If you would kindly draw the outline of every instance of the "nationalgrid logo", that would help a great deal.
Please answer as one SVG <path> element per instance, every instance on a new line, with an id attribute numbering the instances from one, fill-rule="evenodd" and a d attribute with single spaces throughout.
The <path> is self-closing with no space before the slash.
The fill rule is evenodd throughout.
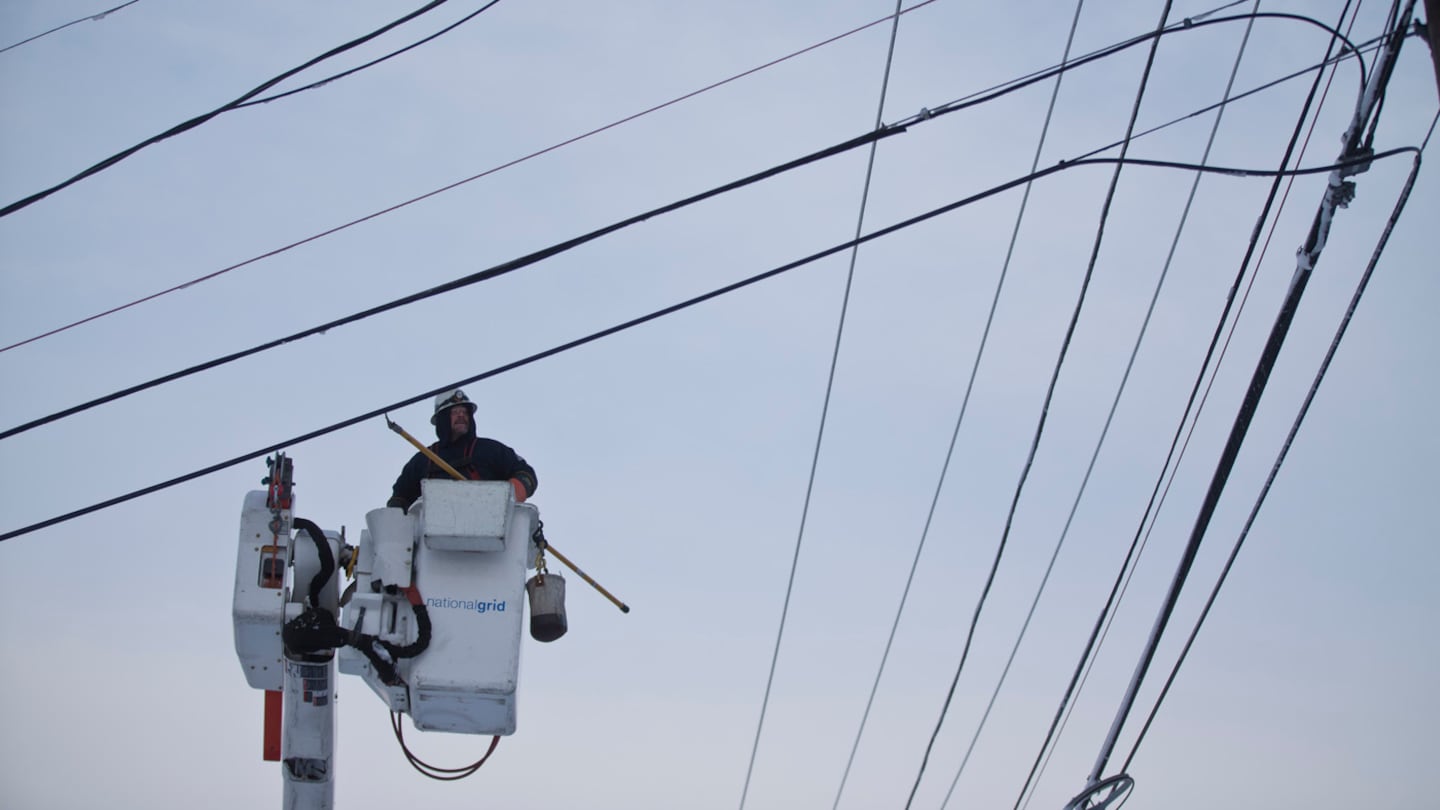
<path id="1" fill-rule="evenodd" d="M 446 597 L 426 597 L 426 607 L 472 611 L 482 614 L 504 612 L 506 608 L 506 600 L 459 600 Z"/>

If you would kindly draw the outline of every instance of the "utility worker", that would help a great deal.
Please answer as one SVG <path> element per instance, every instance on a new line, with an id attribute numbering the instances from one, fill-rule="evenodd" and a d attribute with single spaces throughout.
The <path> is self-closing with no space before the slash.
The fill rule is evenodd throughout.
<path id="1" fill-rule="evenodd" d="M 512 449 L 501 442 L 477 436 L 474 415 L 477 406 L 459 388 L 437 394 L 431 422 L 435 427 L 438 441 L 429 448 L 459 472 L 471 480 L 492 481 L 508 481 L 514 486 L 516 502 L 523 502 L 535 492 L 538 482 L 534 469 Z M 387 506 L 408 509 L 421 494 L 421 479 L 452 477 L 422 453 L 417 452 L 407 463 L 394 484 Z"/>

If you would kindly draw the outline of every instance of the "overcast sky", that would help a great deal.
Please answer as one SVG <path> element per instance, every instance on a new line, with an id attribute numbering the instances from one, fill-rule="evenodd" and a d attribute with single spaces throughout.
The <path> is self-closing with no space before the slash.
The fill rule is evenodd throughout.
<path id="1" fill-rule="evenodd" d="M 338 807 L 731 808 L 740 804 L 798 539 L 793 592 L 745 807 L 832 807 L 923 531 L 924 549 L 839 806 L 902 808 L 939 715 L 1022 473 L 1091 252 L 1112 166 L 1067 169 L 1034 184 L 943 486 L 936 491 L 1022 201 L 1020 187 L 868 244 L 859 250 L 813 489 L 809 484 L 850 257 L 838 255 L 654 322 L 469 386 L 482 433 L 510 444 L 536 467 L 546 536 L 633 608 L 626 616 L 572 577 L 569 635 L 550 646 L 523 641 L 518 728 L 474 778 L 437 784 L 411 771 L 391 737 L 383 704 L 355 677 L 339 682 Z M 524 156 L 886 16 L 890 0 L 587 3 L 506 1 L 432 43 L 322 88 L 226 114 L 0 220 L 0 346 L 13 343 L 283 247 Z M 1234 569 L 1129 771 L 1138 783 L 1129 808 L 1426 806 L 1432 802 L 1439 681 L 1435 434 L 1438 175 L 1427 166 Z M 0 533 L 30 525 L 438 388 L 841 243 L 855 233 L 869 152 L 863 148 L 621 231 L 518 272 L 272 350 L 0 441 Z M 869 131 L 875 124 L 890 38 L 888 22 L 582 141 L 291 250 L 0 355 L 0 429 L 460 277 Z M 233 651 L 230 611 L 240 504 L 266 472 L 261 458 L 0 544 L 0 806 L 42 810 L 280 806 L 280 768 L 260 759 L 262 695 L 247 687 Z M 1272 181 L 1209 174 L 1201 182 L 1115 416 L 1015 662 L 947 807 L 1013 806 L 1154 487 Z M 0 205 L 44 188 L 420 6 L 420 0 L 209 3 L 146 0 L 0 54 Z M 913 807 L 941 808 L 1064 530 L 1179 226 L 1194 173 L 1132 166 L 1122 171 L 1096 264 L 988 601 Z M 1055 809 L 1082 788 L 1160 605 L 1325 186 L 1324 175 L 1299 178 L 1261 234 L 1267 247 L 1207 402 L 1115 620 L 1030 806 Z M 1263 484 L 1410 170 L 1407 155 L 1376 162 L 1336 222 L 1110 772 L 1124 759 Z M 1070 3 L 937 1 L 901 17 L 882 119 L 894 122 L 1059 62 L 1075 9 Z M 875 230 L 1028 173 L 1055 82 L 913 127 L 878 144 L 864 230 Z M 299 515 L 355 538 L 412 451 L 377 419 L 292 447 Z M 1148 52 L 1143 46 L 1064 75 L 1040 165 L 1075 157 L 1122 139 Z M 1241 20 L 1163 37 L 1138 116 L 1142 131 L 1220 100 L 1247 25 Z M 1209 163 L 1264 170 L 1278 166 L 1312 81 L 1308 75 L 1227 107 Z M 1389 87 L 1375 149 L 1420 145 L 1438 108 L 1434 69 L 1423 42 L 1408 39 Z M 1234 86 L 1248 89 L 1319 62 L 1329 34 L 1298 21 L 1256 22 Z M 1084 7 L 1072 51 L 1084 54 L 1155 28 L 1164 4 L 1123 0 Z M 480 7 L 459 0 L 275 88 L 297 87 L 406 45 Z M 1361 87 L 1353 60 L 1337 70 L 1301 163 L 1333 161 Z M 105 0 L 0 3 L 0 47 L 104 9 Z M 1198 163 L 1215 119 L 1209 112 L 1133 142 L 1133 157 Z M 489 739 L 417 732 L 408 738 L 420 757 L 447 768 L 478 759 Z M 1357 43 L 1381 33 L 1390 4 L 1368 0 L 1353 26 Z M 1335 25 L 1341 1 L 1264 2 Z M 428 404 L 390 414 L 413 433 L 428 437 Z M 1176 0 L 1171 22 L 1223 4 Z"/>

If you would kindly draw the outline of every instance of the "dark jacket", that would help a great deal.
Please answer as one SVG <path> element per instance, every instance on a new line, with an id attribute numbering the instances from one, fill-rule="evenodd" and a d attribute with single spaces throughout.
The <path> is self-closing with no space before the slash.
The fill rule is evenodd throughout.
<path id="1" fill-rule="evenodd" d="M 471 435 L 452 442 L 435 442 L 429 448 L 458 471 L 472 480 L 491 481 L 504 481 L 514 478 L 522 482 L 528 498 L 533 495 L 539 485 L 535 470 L 511 448 L 496 440 Z M 391 498 L 386 504 L 407 509 L 420 495 L 422 478 L 451 478 L 451 476 L 422 453 L 417 452 L 407 463 L 394 484 Z"/>

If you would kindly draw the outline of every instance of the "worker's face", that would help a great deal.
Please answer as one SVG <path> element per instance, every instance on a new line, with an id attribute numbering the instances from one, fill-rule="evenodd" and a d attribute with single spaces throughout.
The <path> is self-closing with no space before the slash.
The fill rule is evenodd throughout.
<path id="1" fill-rule="evenodd" d="M 466 435 L 469 428 L 469 418 L 468 409 L 462 405 L 451 406 L 449 413 L 451 435 L 456 437 Z"/>

